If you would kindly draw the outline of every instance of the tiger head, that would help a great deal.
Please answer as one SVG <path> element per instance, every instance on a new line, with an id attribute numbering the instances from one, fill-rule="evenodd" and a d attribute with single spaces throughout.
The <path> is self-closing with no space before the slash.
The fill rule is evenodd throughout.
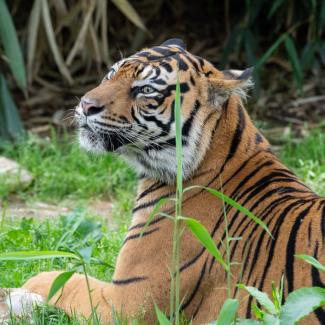
<path id="1" fill-rule="evenodd" d="M 240 97 L 245 96 L 245 91 L 251 84 L 250 77 L 251 73 L 250 68 L 244 71 L 230 70 L 222 72 L 217 69 L 209 62 L 186 51 L 185 43 L 178 39 L 171 39 L 156 47 L 145 49 L 127 58 L 120 60 L 112 66 L 100 84 L 83 96 L 75 111 L 75 115 L 78 127 L 80 144 L 87 150 L 94 152 L 117 152 L 126 158 L 136 169 L 141 175 L 151 177 L 167 183 L 174 183 L 176 174 L 175 133 L 174 102 L 177 78 L 180 84 L 181 100 L 183 157 L 183 179 L 188 179 L 200 164 L 210 143 L 213 128 L 210 121 L 216 122 L 221 116 L 224 105 L 231 94 L 236 94 Z"/>

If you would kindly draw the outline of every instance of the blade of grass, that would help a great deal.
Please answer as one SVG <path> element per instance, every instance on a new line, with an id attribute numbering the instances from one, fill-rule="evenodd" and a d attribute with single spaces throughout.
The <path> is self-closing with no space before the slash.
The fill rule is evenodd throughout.
<path id="1" fill-rule="evenodd" d="M 272 45 L 259 60 L 255 66 L 256 70 L 262 67 L 271 56 L 280 45 L 283 41 L 284 42 L 287 36 L 286 32 L 285 34 L 282 34 Z"/>
<path id="2" fill-rule="evenodd" d="M 23 90 L 25 90 L 27 86 L 25 69 L 22 52 L 20 46 L 17 36 L 15 27 L 10 13 L 7 7 L 5 0 L 0 0 L 0 38 L 2 45 L 3 43 L 4 52 L 9 62 L 10 68 L 16 80 L 19 87 Z"/>
<path id="3" fill-rule="evenodd" d="M 160 211 L 160 208 L 168 202 L 172 200 L 173 199 L 167 198 L 161 198 L 156 204 L 150 214 L 149 217 L 146 222 L 140 234 L 140 236 L 141 238 L 144 232 L 155 217 Z"/>
<path id="4" fill-rule="evenodd" d="M 273 4 L 269 13 L 268 14 L 268 19 L 270 19 L 276 11 L 285 1 L 286 0 L 276 0 L 272 2 L 274 3 Z"/>
<path id="5" fill-rule="evenodd" d="M 205 190 L 217 197 L 221 200 L 232 206 L 244 214 L 251 219 L 257 224 L 263 228 L 270 236 L 272 239 L 273 237 L 270 231 L 264 222 L 247 209 L 226 195 L 214 189 L 205 187 L 203 186 L 191 186 L 184 189 L 184 192 L 189 191 L 193 189 L 200 188 Z"/>
<path id="6" fill-rule="evenodd" d="M 325 272 L 325 266 L 318 261 L 318 260 L 311 256 L 302 254 L 297 254 L 299 255 L 295 255 L 295 257 L 301 259 L 310 264 L 316 268 L 323 272 Z"/>
<path id="7" fill-rule="evenodd" d="M 37 260 L 43 259 L 60 258 L 68 258 L 79 259 L 81 258 L 77 255 L 69 252 L 59 251 L 21 251 L 17 252 L 11 252 L 1 253 L 0 256 L 0 261 L 9 261 L 7 260 L 16 261 Z"/>
<path id="8" fill-rule="evenodd" d="M 168 325 L 172 324 L 170 322 L 164 313 L 160 310 L 156 304 L 155 303 L 155 307 L 156 315 L 160 325 Z"/>
<path id="9" fill-rule="evenodd" d="M 183 185 L 183 169 L 182 126 L 181 103 L 181 94 L 178 69 L 177 73 L 175 95 L 174 110 L 176 146 L 176 159 L 177 163 L 176 168 L 176 196 L 175 213 L 173 233 L 172 267 L 172 273 L 176 276 L 171 278 L 171 297 L 170 301 L 174 302 L 171 307 L 170 312 L 170 319 L 173 320 L 175 315 L 175 324 L 178 325 L 180 321 L 180 315 L 179 311 L 180 305 L 180 266 L 179 268 L 180 260 L 181 233 L 179 227 L 179 217 L 182 213 Z"/>
<path id="10" fill-rule="evenodd" d="M 32 9 L 29 19 L 28 26 L 28 30 L 27 51 L 27 69 L 28 79 L 30 83 L 32 81 L 33 73 L 33 63 L 35 55 L 35 50 L 37 41 L 38 31 L 40 23 L 41 15 L 41 0 L 35 0 Z"/>
<path id="11" fill-rule="evenodd" d="M 300 91 L 302 90 L 303 74 L 295 45 L 293 39 L 289 36 L 285 38 L 285 45 L 289 58 L 293 71 L 295 81 L 297 86 Z"/>
<path id="12" fill-rule="evenodd" d="M 108 33 L 107 28 L 108 24 L 107 19 L 107 1 L 100 1 L 102 17 L 101 15 L 101 34 L 102 52 L 103 60 L 105 61 L 108 66 L 112 64 L 109 52 Z"/>
<path id="13" fill-rule="evenodd" d="M 42 10 L 43 20 L 45 27 L 46 34 L 49 42 L 52 53 L 53 53 L 54 59 L 58 67 L 60 72 L 65 78 L 68 82 L 69 84 L 73 84 L 73 80 L 67 67 L 65 64 L 60 51 L 59 50 L 56 40 L 50 15 L 48 1 L 46 0 L 41 0 L 42 6 Z"/>
<path id="14" fill-rule="evenodd" d="M 147 31 L 147 30 L 141 18 L 136 11 L 129 1 L 125 0 L 111 0 L 122 13 L 135 25 L 141 29 L 145 31 Z"/>
<path id="15" fill-rule="evenodd" d="M 86 36 L 95 6 L 95 2 L 96 1 L 92 0 L 90 5 L 85 16 L 83 20 L 83 23 L 73 47 L 72 48 L 67 57 L 66 62 L 66 66 L 70 66 L 74 58 L 77 53 L 84 45 Z"/>

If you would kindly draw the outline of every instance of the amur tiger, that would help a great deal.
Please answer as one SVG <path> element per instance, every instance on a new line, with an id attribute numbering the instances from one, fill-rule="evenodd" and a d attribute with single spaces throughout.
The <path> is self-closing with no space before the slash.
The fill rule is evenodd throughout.
<path id="1" fill-rule="evenodd" d="M 264 221 L 273 235 L 274 240 L 260 227 L 233 207 L 225 205 L 230 237 L 242 237 L 242 241 L 231 241 L 231 260 L 239 263 L 232 265 L 232 292 L 240 301 L 238 315 L 243 318 L 251 317 L 252 298 L 235 286 L 240 282 L 270 293 L 273 280 L 277 285 L 284 274 L 285 296 L 295 289 L 307 286 L 324 286 L 324 278 L 317 269 L 293 256 L 297 253 L 309 254 L 325 264 L 325 199 L 316 195 L 279 161 L 270 149 L 270 145 L 253 124 L 241 102 L 251 84 L 251 69 L 243 71 L 234 70 L 220 71 L 207 61 L 186 51 L 184 43 L 178 39 L 170 39 L 159 46 L 143 50 L 114 64 L 98 86 L 84 95 L 75 111 L 81 147 L 93 152 L 115 152 L 126 158 L 139 174 L 139 186 L 131 224 L 119 254 L 113 279 L 109 284 L 90 277 L 91 296 L 103 324 L 113 321 L 113 310 L 128 318 L 144 319 L 149 325 L 156 322 L 154 303 L 168 315 L 173 222 L 159 215 L 144 229 L 147 220 L 155 204 L 162 198 L 174 198 L 176 169 L 174 104 L 177 75 L 180 83 L 181 99 L 184 186 L 200 185 L 220 190 L 247 208 Z M 221 307 L 227 297 L 226 272 L 188 230 L 182 237 L 180 264 L 181 290 L 181 312 L 195 324 L 203 324 L 217 319 Z M 220 250 L 225 253 L 220 240 L 225 240 L 224 203 L 202 189 L 195 189 L 186 193 L 183 200 L 183 215 L 196 218 L 208 229 Z M 56 295 L 51 301 L 68 313 L 76 312 L 88 318 L 91 313 L 86 282 L 83 275 L 74 275 L 65 286 L 60 298 Z M 60 272 L 55 271 L 37 274 L 23 285 L 23 289 L 46 298 L 53 281 Z M 306 324 L 325 323 L 325 311 L 319 309 L 305 320 Z M 168 204 L 161 209 L 172 214 L 173 204 Z M 18 289 L 26 299 L 35 299 L 24 290 Z M 3 313 L 9 308 L 2 302 Z"/>

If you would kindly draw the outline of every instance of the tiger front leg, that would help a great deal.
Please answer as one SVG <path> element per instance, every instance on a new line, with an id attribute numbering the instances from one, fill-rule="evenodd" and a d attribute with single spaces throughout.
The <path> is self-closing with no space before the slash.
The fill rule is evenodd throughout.
<path id="1" fill-rule="evenodd" d="M 100 323 L 105 324 L 109 322 L 113 322 L 113 318 L 134 319 L 140 319 L 144 318 L 149 321 L 153 319 L 153 307 L 152 296 L 145 293 L 150 291 L 147 286 L 140 288 L 134 284 L 122 284 L 106 283 L 91 277 L 88 277 L 93 306 Z M 16 316 L 30 317 L 34 305 L 45 303 L 47 297 L 52 284 L 55 278 L 61 273 L 57 271 L 41 273 L 28 280 L 21 289 L 14 289 L 9 295 L 9 291 L 4 291 L 0 292 L 0 320 L 8 320 L 10 317 L 10 312 Z M 50 300 L 49 304 L 64 310 L 70 316 L 75 315 L 87 319 L 91 317 L 92 311 L 86 277 L 80 274 L 74 274 L 65 285 L 62 291 L 58 293 Z M 14 302 L 16 307 L 12 308 L 9 301 Z M 29 309 L 25 309 L 26 305 L 28 305 Z M 24 313 L 20 312 L 24 309 Z M 145 315 L 144 310 L 147 311 Z"/>

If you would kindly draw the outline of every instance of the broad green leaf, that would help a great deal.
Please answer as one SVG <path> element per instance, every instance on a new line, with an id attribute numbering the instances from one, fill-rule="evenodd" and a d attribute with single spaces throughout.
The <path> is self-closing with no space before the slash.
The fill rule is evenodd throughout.
<path id="1" fill-rule="evenodd" d="M 258 69 L 266 63 L 266 62 L 280 45 L 283 41 L 284 42 L 287 36 L 287 34 L 282 34 L 272 45 L 259 60 L 256 65 L 255 67 L 256 71 Z"/>
<path id="2" fill-rule="evenodd" d="M 25 65 L 24 67 L 23 57 L 15 29 L 11 15 L 8 10 L 5 0 L 0 0 L 0 41 L 3 46 L 5 55 L 9 61 L 9 65 L 12 72 L 16 80 L 19 87 L 23 90 L 25 90 L 27 86 L 26 78 Z"/>
<path id="3" fill-rule="evenodd" d="M 273 239 L 273 237 L 270 231 L 266 225 L 262 220 L 257 217 L 247 209 L 223 193 L 211 188 L 200 186 L 192 186 L 185 189 L 184 192 L 196 188 L 200 188 L 204 189 L 213 195 L 219 198 L 219 199 L 232 206 L 247 216 L 251 219 L 257 224 L 260 225 Z"/>
<path id="4" fill-rule="evenodd" d="M 11 252 L 1 253 L 0 256 L 0 261 L 6 261 L 10 260 L 14 261 L 31 260 L 49 259 L 52 258 L 69 258 L 80 259 L 77 255 L 69 252 L 59 251 L 21 251 L 17 252 Z"/>
<path id="5" fill-rule="evenodd" d="M 309 288 L 301 288 L 294 291 L 289 294 L 284 305 L 282 306 L 280 314 L 280 325 L 292 325 L 296 322 L 300 320 L 312 312 L 319 307 L 325 305 L 325 288 L 315 287 Z"/>
<path id="6" fill-rule="evenodd" d="M 318 261 L 318 260 L 311 256 L 302 254 L 298 254 L 300 255 L 295 255 L 295 257 L 303 260 L 310 264 L 316 268 L 323 272 L 325 272 L 325 266 Z"/>
<path id="7" fill-rule="evenodd" d="M 12 98 L 5 79 L 1 73 L 0 75 L 0 115 L 1 119 L 0 124 L 0 135 L 6 138 L 12 139 L 18 136 L 23 133 L 23 126 L 16 106 Z"/>
<path id="8" fill-rule="evenodd" d="M 125 0 L 112 0 L 112 1 L 121 12 L 135 25 L 141 29 L 145 31 L 147 31 L 147 30 L 141 18 L 136 11 L 129 1 Z"/>
<path id="9" fill-rule="evenodd" d="M 169 320 L 164 313 L 160 310 L 156 304 L 155 305 L 155 309 L 157 317 L 158 320 L 160 325 L 169 325 L 171 324 Z"/>
<path id="10" fill-rule="evenodd" d="M 205 227 L 198 221 L 192 218 L 184 217 L 179 217 L 179 219 L 183 219 L 186 224 L 191 231 L 201 243 L 216 259 L 226 270 L 226 271 L 230 271 L 228 266 L 222 257 L 221 253 L 220 252 L 216 246 L 214 241 Z"/>
<path id="11" fill-rule="evenodd" d="M 78 251 L 78 252 L 82 258 L 85 263 L 90 263 L 92 252 L 92 247 L 90 246 L 83 248 Z"/>
<path id="12" fill-rule="evenodd" d="M 244 289 L 260 303 L 268 312 L 272 314 L 276 314 L 277 312 L 275 306 L 266 293 L 262 292 L 256 288 L 254 287 L 248 286 L 242 285 L 244 284 L 239 284 L 238 287 L 242 289 Z"/>
<path id="13" fill-rule="evenodd" d="M 297 87 L 301 90 L 302 88 L 303 74 L 297 52 L 294 42 L 290 36 L 289 36 L 285 38 L 285 45 L 289 58 L 293 71 L 294 77 Z"/>
<path id="14" fill-rule="evenodd" d="M 215 325 L 231 325 L 235 319 L 236 318 L 236 314 L 238 307 L 238 300 L 236 299 L 227 299 L 224 303 L 222 307 L 218 317 L 217 324 Z"/>
<path id="15" fill-rule="evenodd" d="M 75 272 L 76 271 L 67 271 L 58 275 L 53 282 L 50 289 L 48 294 L 47 301 L 50 301 L 53 296 L 62 288 L 63 288 L 66 283 L 72 276 Z"/>

